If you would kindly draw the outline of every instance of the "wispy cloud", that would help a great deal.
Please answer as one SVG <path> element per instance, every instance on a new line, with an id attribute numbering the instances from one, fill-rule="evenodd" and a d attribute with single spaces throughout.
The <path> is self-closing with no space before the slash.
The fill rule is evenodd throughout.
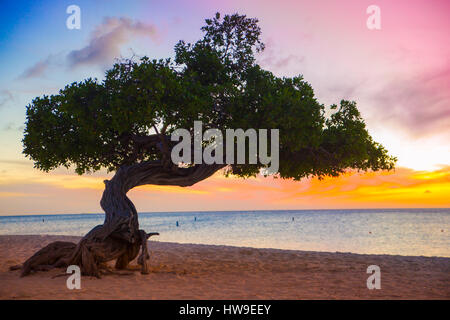
<path id="1" fill-rule="evenodd" d="M 7 105 L 7 104 L 13 100 L 13 96 L 11 92 L 8 90 L 1 90 L 0 93 L 0 109 Z"/>
<path id="2" fill-rule="evenodd" d="M 308 202 L 313 206 L 320 206 L 324 203 L 333 205 L 337 207 L 410 207 L 448 207 L 450 203 L 447 196 L 450 191 L 450 166 L 443 166 L 440 170 L 428 171 L 417 171 L 407 168 L 399 168 L 394 172 L 356 173 L 349 173 L 337 178 L 328 178 L 321 181 L 316 179 L 304 180 L 299 184 L 304 184 L 304 188 L 300 189 L 291 181 L 282 182 L 282 196 L 279 202 L 285 204 L 291 204 Z"/>
<path id="3" fill-rule="evenodd" d="M 120 49 L 122 45 L 139 36 L 145 36 L 150 38 L 156 40 L 158 36 L 158 29 L 153 25 L 140 22 L 136 22 L 128 18 L 113 18 L 109 17 L 104 19 L 103 23 L 96 28 L 91 34 L 90 40 L 88 45 L 81 49 L 72 51 L 67 55 L 67 59 L 70 66 L 74 67 L 76 66 L 102 63 L 109 62 L 120 55 Z"/>
<path id="4" fill-rule="evenodd" d="M 16 123 L 12 122 L 8 122 L 3 128 L 4 131 L 23 131 L 24 129 L 24 125 L 17 125 Z M 0 161 L 1 163 L 1 159 Z"/>
<path id="5" fill-rule="evenodd" d="M 90 36 L 89 43 L 81 49 L 73 50 L 66 54 L 52 54 L 36 63 L 24 71 L 18 78 L 23 79 L 39 78 L 49 71 L 50 68 L 57 66 L 66 66 L 72 68 L 84 65 L 101 65 L 102 67 L 109 64 L 116 58 L 120 57 L 120 51 L 122 46 L 138 37 L 148 37 L 156 41 L 160 34 L 157 27 L 151 24 L 147 24 L 127 18 L 106 17 L 101 24 L 96 27 Z M 3 103 L 0 97 L 0 108 Z"/>
<path id="6" fill-rule="evenodd" d="M 30 67 L 25 70 L 19 77 L 19 79 L 26 79 L 40 77 L 45 73 L 52 63 L 53 61 L 53 56 L 51 55 L 46 58 L 42 60 L 39 61 Z"/>
<path id="7" fill-rule="evenodd" d="M 450 166 L 446 165 L 435 171 L 419 171 L 400 167 L 394 172 L 348 173 L 336 178 L 316 179 L 305 179 L 299 182 L 288 180 L 258 177 L 253 179 L 226 178 L 219 173 L 208 179 L 188 188 L 168 186 L 156 186 L 150 185 L 134 189 L 128 194 L 140 211 L 197 210 L 292 209 L 361 208 L 406 207 L 450 207 L 448 196 L 450 189 Z M 39 212 L 100 212 L 98 201 L 104 189 L 103 180 L 108 176 L 78 176 L 74 174 L 46 173 L 39 172 L 31 167 L 17 166 L 0 161 L 7 170 L 0 174 L 0 190 L 3 194 L 0 200 L 0 214 L 13 213 L 24 213 L 39 208 Z M 35 207 L 30 206 L 35 202 L 29 201 L 17 202 L 17 194 L 42 195 L 42 201 Z M 67 201 L 72 202 L 68 208 Z"/>
<path id="8" fill-rule="evenodd" d="M 273 40 L 269 39 L 266 43 L 266 47 L 264 51 L 258 55 L 257 61 L 262 67 L 272 71 L 277 74 L 283 74 L 290 73 L 289 70 L 294 69 L 294 74 L 298 70 L 305 60 L 304 56 L 296 54 L 286 54 L 280 51 L 275 50 L 276 46 Z"/>
<path id="9" fill-rule="evenodd" d="M 450 64 L 444 68 L 434 71 L 429 72 L 417 73 L 414 77 L 408 78 L 395 79 L 383 86 L 381 90 L 375 94 L 373 98 L 376 103 L 379 122 L 392 122 L 406 130 L 413 136 L 423 136 L 429 134 L 439 133 L 450 134 Z"/>

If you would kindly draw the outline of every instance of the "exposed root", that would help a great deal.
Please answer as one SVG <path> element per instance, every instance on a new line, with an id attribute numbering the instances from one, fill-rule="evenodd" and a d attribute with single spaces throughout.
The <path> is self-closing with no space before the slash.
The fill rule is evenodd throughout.
<path id="1" fill-rule="evenodd" d="M 147 242 L 148 237 L 159 233 L 147 233 L 140 229 L 137 237 L 138 241 L 131 243 L 121 239 L 117 239 L 110 236 L 103 240 L 93 237 L 91 233 L 87 235 L 77 244 L 70 242 L 58 241 L 51 243 L 38 251 L 21 265 L 10 266 L 10 270 L 15 270 L 22 269 L 21 277 L 37 271 L 47 271 L 56 268 L 66 268 L 70 265 L 76 265 L 80 267 L 82 275 L 94 276 L 98 278 L 103 274 L 114 273 L 106 264 L 106 262 L 116 259 L 115 269 L 126 269 L 129 263 L 134 260 L 140 251 L 142 252 L 137 261 L 141 266 L 141 274 L 148 274 L 149 270 L 147 261 L 149 257 Z M 126 275 L 131 273 L 122 273 Z"/>
<path id="2" fill-rule="evenodd" d="M 66 267 L 70 257 L 76 247 L 76 244 L 71 242 L 57 241 L 52 243 L 51 243 L 37 252 L 24 263 L 22 267 L 21 277 L 25 276 L 29 274 L 33 271 L 45 271 L 49 270 L 54 267 Z"/>
<path id="3" fill-rule="evenodd" d="M 12 271 L 22 269 L 22 266 L 24 266 L 20 264 L 18 265 L 10 266 L 9 270 Z"/>

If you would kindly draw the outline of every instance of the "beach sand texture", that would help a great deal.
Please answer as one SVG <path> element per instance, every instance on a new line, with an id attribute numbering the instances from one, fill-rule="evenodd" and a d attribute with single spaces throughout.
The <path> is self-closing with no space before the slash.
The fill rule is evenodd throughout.
<path id="1" fill-rule="evenodd" d="M 9 267 L 23 262 L 38 250 L 49 243 L 58 240 L 78 242 L 81 237 L 34 235 L 36 236 L 0 236 L 0 299 L 450 299 L 450 258 L 379 255 L 362 255 L 358 254 L 314 252 L 189 244 L 167 243 L 149 240 L 151 274 L 141 275 L 138 270 L 130 270 L 117 274 L 107 274 L 100 279 L 89 277 L 81 277 L 81 290 L 69 290 L 66 286 L 67 276 L 53 277 L 66 271 L 61 269 L 35 273 L 23 278 L 19 277 L 20 271 L 9 271 Z M 381 290 L 367 290 L 366 281 L 369 276 L 366 272 L 368 265 L 378 265 L 381 270 Z M 135 260 L 130 266 L 138 266 Z"/>

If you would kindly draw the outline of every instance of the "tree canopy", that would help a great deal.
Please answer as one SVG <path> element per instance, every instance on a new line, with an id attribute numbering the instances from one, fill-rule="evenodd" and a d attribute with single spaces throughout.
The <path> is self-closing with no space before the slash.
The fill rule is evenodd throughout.
<path id="1" fill-rule="evenodd" d="M 193 44 L 181 41 L 175 45 L 175 59 L 152 60 L 148 58 L 120 60 L 107 72 L 103 81 L 91 78 L 68 85 L 56 95 L 37 97 L 27 106 L 23 153 L 34 161 L 36 168 L 46 171 L 62 166 L 69 167 L 73 166 L 78 174 L 105 169 L 112 172 L 123 166 L 151 162 L 164 164 L 164 170 L 174 170 L 168 160 L 171 148 L 170 133 L 179 127 L 193 131 L 194 120 L 202 121 L 206 129 L 249 128 L 280 129 L 280 154 L 278 175 L 282 178 L 300 179 L 307 176 L 336 176 L 348 169 L 369 170 L 393 169 L 396 159 L 388 154 L 384 147 L 372 139 L 358 110 L 355 102 L 343 100 L 337 105 L 331 106 L 332 114 L 325 117 L 325 106 L 317 101 L 312 86 L 301 77 L 277 77 L 272 72 L 262 69 L 256 62 L 255 55 L 264 49 L 258 20 L 237 14 L 222 16 L 218 15 L 205 21 L 204 37 Z M 263 168 L 262 164 L 229 165 L 227 172 L 243 177 L 253 176 Z"/>

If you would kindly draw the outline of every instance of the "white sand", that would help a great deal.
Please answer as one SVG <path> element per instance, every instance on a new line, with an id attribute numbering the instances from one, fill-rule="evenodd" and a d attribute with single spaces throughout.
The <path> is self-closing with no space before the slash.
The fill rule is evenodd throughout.
<path id="1" fill-rule="evenodd" d="M 77 242 L 80 237 L 54 236 L 0 236 L 0 299 L 450 299 L 450 258 L 436 258 L 381 255 L 363 255 L 344 253 L 328 253 L 202 245 L 168 243 L 149 241 L 151 255 L 150 262 L 151 271 L 150 275 L 141 275 L 139 271 L 131 270 L 124 275 L 113 274 L 104 276 L 100 279 L 85 277 L 81 279 L 82 290 L 69 290 L 66 286 L 67 276 L 51 278 L 66 271 L 58 269 L 47 272 L 39 272 L 23 278 L 19 278 L 19 271 L 9 271 L 9 267 L 23 262 L 35 252 L 52 241 L 61 240 Z M 369 275 L 366 271 L 367 267 L 373 264 L 381 267 L 381 290 L 368 290 L 365 283 Z"/>

